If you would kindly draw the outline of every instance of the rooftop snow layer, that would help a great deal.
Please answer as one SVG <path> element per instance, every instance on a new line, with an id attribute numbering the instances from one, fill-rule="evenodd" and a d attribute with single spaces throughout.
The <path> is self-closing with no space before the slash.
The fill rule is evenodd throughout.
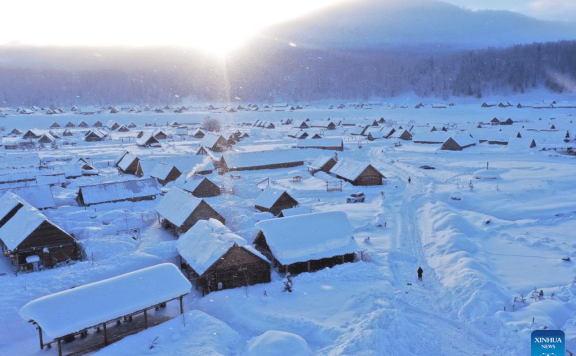
<path id="1" fill-rule="evenodd" d="M 35 208 L 28 204 L 24 204 L 17 212 L 5 225 L 0 228 L 0 235 L 2 240 L 9 250 L 14 250 L 41 224 L 48 219 Z"/>
<path id="2" fill-rule="evenodd" d="M 79 187 L 82 192 L 84 203 L 88 205 L 122 200 L 150 196 L 160 194 L 160 188 L 158 182 L 153 178 L 147 178 L 147 179 L 105 183 L 101 184 L 89 185 Z"/>
<path id="3" fill-rule="evenodd" d="M 203 200 L 198 198 L 176 187 L 172 187 L 164 197 L 159 202 L 155 209 L 159 214 L 177 226 L 181 226 Z"/>
<path id="4" fill-rule="evenodd" d="M 353 228 L 344 212 L 338 211 L 306 214 L 283 218 L 260 221 L 255 226 L 264 233 L 267 243 L 276 259 L 284 265 L 311 260 L 316 260 L 356 252 L 362 250 L 353 237 Z"/>
<path id="5" fill-rule="evenodd" d="M 370 164 L 366 162 L 363 162 L 348 158 L 341 158 L 336 164 L 329 172 L 352 181 L 358 178 L 359 175 L 367 169 Z"/>
<path id="6" fill-rule="evenodd" d="M 340 147 L 344 144 L 341 138 L 323 138 L 321 139 L 308 139 L 298 140 L 296 146 L 299 148 L 308 148 L 321 147 L 319 148 L 328 147 Z"/>
<path id="7" fill-rule="evenodd" d="M 246 240 L 238 235 L 233 233 L 224 225 L 219 221 L 214 219 L 199 221 L 183 235 L 179 237 L 177 244 L 178 252 L 194 270 L 198 275 L 202 275 L 206 271 L 235 244 L 239 246 L 243 246 L 247 245 Z"/>
<path id="8" fill-rule="evenodd" d="M 161 162 L 155 165 L 151 173 L 150 172 L 150 177 L 156 178 L 160 179 L 165 180 L 170 173 L 171 171 L 174 167 L 173 165 L 169 165 Z"/>
<path id="9" fill-rule="evenodd" d="M 108 321 L 181 296 L 190 293 L 191 285 L 174 264 L 164 263 L 108 279 L 49 295 L 30 302 L 20 309 L 19 314 L 23 319 L 36 321 L 47 335 L 54 339 Z"/>
<path id="10" fill-rule="evenodd" d="M 276 189 L 268 186 L 262 192 L 257 198 L 254 205 L 270 209 L 274 204 L 278 200 L 282 194 L 286 192 L 285 190 Z"/>
<path id="11" fill-rule="evenodd" d="M 259 166 L 264 166 L 276 164 L 299 162 L 303 162 L 304 160 L 301 150 L 288 149 L 286 150 L 275 150 L 263 151 L 247 152 L 231 154 L 224 154 L 223 156 L 229 169 Z"/>

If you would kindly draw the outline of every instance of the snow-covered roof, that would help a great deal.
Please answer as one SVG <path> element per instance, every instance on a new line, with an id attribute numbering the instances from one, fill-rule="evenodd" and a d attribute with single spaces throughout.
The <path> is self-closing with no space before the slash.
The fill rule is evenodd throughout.
<path id="1" fill-rule="evenodd" d="M 350 158 L 345 157 L 340 159 L 329 172 L 352 181 L 358 178 L 370 165 L 369 163 L 365 162 L 358 161 Z"/>
<path id="2" fill-rule="evenodd" d="M 9 191 L 15 194 L 37 209 L 53 208 L 56 207 L 50 186 L 46 185 L 27 186 L 10 188 L 5 191 Z M 4 193 L 2 191 L 0 194 Z"/>
<path id="3" fill-rule="evenodd" d="M 472 138 L 469 134 L 463 133 L 464 134 L 460 134 L 452 135 L 451 137 L 459 146 L 463 147 L 475 144 L 477 142 L 476 139 Z"/>
<path id="4" fill-rule="evenodd" d="M 0 235 L 2 240 L 9 250 L 14 250 L 41 224 L 45 221 L 47 221 L 47 218 L 35 208 L 29 204 L 25 203 L 23 207 L 18 210 L 16 214 L 5 223 L 0 229 Z"/>
<path id="5" fill-rule="evenodd" d="M 177 187 L 183 190 L 190 192 L 194 192 L 199 185 L 207 178 L 201 175 L 191 174 L 188 176 L 184 177 L 184 179 L 178 179 L 175 184 Z"/>
<path id="6" fill-rule="evenodd" d="M 220 135 L 219 135 L 211 133 L 206 133 L 201 142 L 200 145 L 205 147 L 212 148 L 214 147 L 218 140 L 222 137 L 223 140 L 226 140 Z"/>
<path id="7" fill-rule="evenodd" d="M 264 233 L 268 245 L 275 258 L 284 265 L 311 260 L 316 260 L 356 252 L 362 250 L 353 237 L 353 228 L 344 212 L 338 211 L 306 214 L 276 219 L 265 220 L 258 222 L 255 226 Z"/>
<path id="8" fill-rule="evenodd" d="M 122 170 L 126 170 L 134 161 L 134 160 L 138 159 L 138 157 L 131 153 L 127 153 L 118 163 L 118 168 L 119 166 Z"/>
<path id="9" fill-rule="evenodd" d="M 123 181 L 81 186 L 78 188 L 81 189 L 84 203 L 88 205 L 122 200 L 156 195 L 160 194 L 160 186 L 156 179 L 152 178 L 147 178 L 147 179 Z"/>
<path id="10" fill-rule="evenodd" d="M 327 163 L 331 159 L 333 159 L 333 156 L 320 156 L 318 157 L 308 166 L 314 169 L 319 169 Z"/>
<path id="11" fill-rule="evenodd" d="M 304 161 L 301 150 L 291 149 L 285 150 L 273 150 L 224 154 L 223 156 L 229 168 L 241 168 L 257 166 L 264 166 L 276 164 L 288 163 Z"/>
<path id="12" fill-rule="evenodd" d="M 164 197 L 159 202 L 155 209 L 159 214 L 177 226 L 183 225 L 186 220 L 194 211 L 202 201 L 202 199 L 197 198 L 190 194 L 176 187 L 172 187 Z"/>
<path id="13" fill-rule="evenodd" d="M 152 143 L 159 143 L 157 139 L 154 136 L 152 132 L 146 132 L 148 133 L 144 133 L 140 138 L 136 140 L 136 144 L 139 146 L 144 146 L 150 143 L 148 142 L 152 139 Z"/>
<path id="14" fill-rule="evenodd" d="M 56 174 L 38 175 L 36 177 L 36 181 L 38 185 L 48 185 L 61 184 L 65 184 L 66 182 L 66 178 L 64 173 L 54 173 Z"/>
<path id="15" fill-rule="evenodd" d="M 256 199 L 255 204 L 257 206 L 259 206 L 270 209 L 274 204 L 280 197 L 280 196 L 287 191 L 283 190 L 277 189 L 267 186 Z"/>
<path id="16" fill-rule="evenodd" d="M 170 173 L 174 166 L 160 162 L 155 165 L 150 174 L 150 177 L 156 178 L 158 179 L 165 180 Z"/>
<path id="17" fill-rule="evenodd" d="M 299 206 L 296 207 L 282 210 L 281 212 L 282 216 L 287 217 L 311 213 L 311 211 L 309 207 Z"/>
<path id="18" fill-rule="evenodd" d="M 426 142 L 439 143 L 443 143 L 449 138 L 449 134 L 447 132 L 439 131 L 435 131 L 431 132 L 428 130 L 424 131 L 418 131 L 413 137 L 413 142 Z"/>
<path id="19" fill-rule="evenodd" d="M 9 191 L 3 193 L 2 198 L 0 198 L 0 220 L 2 219 L 19 204 L 25 205 L 26 203 L 22 198 L 15 194 Z"/>
<path id="20" fill-rule="evenodd" d="M 174 264 L 164 263 L 108 279 L 45 296 L 30 302 L 20 309 L 19 314 L 24 320 L 34 320 L 41 326 L 43 331 L 51 338 L 58 338 L 111 320 L 181 296 L 190 293 L 191 285 Z"/>
<path id="21" fill-rule="evenodd" d="M 202 275 L 207 270 L 235 244 L 239 246 L 243 246 L 247 245 L 247 241 L 238 235 L 231 232 L 226 226 L 216 219 L 211 219 L 199 221 L 183 235 L 178 238 L 177 247 L 179 253 L 194 270 L 198 275 Z"/>
<path id="22" fill-rule="evenodd" d="M 335 147 L 342 147 L 344 141 L 340 138 L 328 138 L 312 139 L 308 139 L 298 140 L 296 146 L 299 148 L 314 148 Z"/>

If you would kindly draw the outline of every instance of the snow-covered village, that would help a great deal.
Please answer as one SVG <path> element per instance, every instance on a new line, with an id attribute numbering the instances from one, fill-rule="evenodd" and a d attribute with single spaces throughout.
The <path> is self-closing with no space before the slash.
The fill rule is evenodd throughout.
<path id="1" fill-rule="evenodd" d="M 574 245 L 567 231 L 576 228 L 573 181 L 576 124 L 569 103 L 549 103 L 545 109 L 535 109 L 535 103 L 496 104 L 411 104 L 335 102 L 331 103 L 218 106 L 214 104 L 183 108 L 94 108 L 70 107 L 55 115 L 40 109 L 28 115 L 4 109 L 1 187 L 3 191 L 0 234 L 3 248 L 1 317 L 6 327 L 0 337 L 4 355 L 64 355 L 97 350 L 96 355 L 153 354 L 293 355 L 376 354 L 423 354 L 436 347 L 444 354 L 525 354 L 529 344 L 524 341 L 534 329 L 563 328 L 571 346 L 576 334 Z M 424 269 L 421 281 L 417 277 L 417 267 Z"/>
<path id="2" fill-rule="evenodd" d="M 576 8 L 571 0 L 386 0 L 196 1 L 28 0 L 3 3 L 0 28 L 0 355 L 15 356 L 462 356 L 575 356 L 576 350 L 576 204 Z"/>

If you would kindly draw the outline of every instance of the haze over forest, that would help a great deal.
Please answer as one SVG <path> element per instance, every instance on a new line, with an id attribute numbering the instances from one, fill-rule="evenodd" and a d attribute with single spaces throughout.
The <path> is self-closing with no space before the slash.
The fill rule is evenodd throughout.
<path id="1" fill-rule="evenodd" d="M 195 50 L 178 48 L 132 48 L 38 47 L 15 45 L 0 46 L 0 106 L 93 104 L 110 105 L 125 103 L 148 104 L 175 103 L 189 97 L 210 101 L 286 101 L 295 102 L 324 99 L 363 100 L 374 97 L 391 98 L 410 92 L 422 97 L 448 98 L 519 94 L 542 88 L 555 93 L 573 91 L 576 75 L 576 23 L 541 21 L 507 11 L 470 11 L 436 0 L 414 0 L 402 4 L 362 1 L 341 5 L 330 10 L 269 28 L 241 48 L 221 58 Z"/>

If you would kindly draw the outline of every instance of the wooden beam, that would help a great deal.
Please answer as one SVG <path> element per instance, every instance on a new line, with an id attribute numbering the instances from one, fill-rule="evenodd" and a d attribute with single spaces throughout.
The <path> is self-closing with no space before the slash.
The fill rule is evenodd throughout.
<path id="1" fill-rule="evenodd" d="M 44 343 L 43 345 L 43 341 L 42 328 L 39 326 L 41 325 L 38 325 L 39 335 L 39 337 L 41 349 L 43 349 Z"/>

